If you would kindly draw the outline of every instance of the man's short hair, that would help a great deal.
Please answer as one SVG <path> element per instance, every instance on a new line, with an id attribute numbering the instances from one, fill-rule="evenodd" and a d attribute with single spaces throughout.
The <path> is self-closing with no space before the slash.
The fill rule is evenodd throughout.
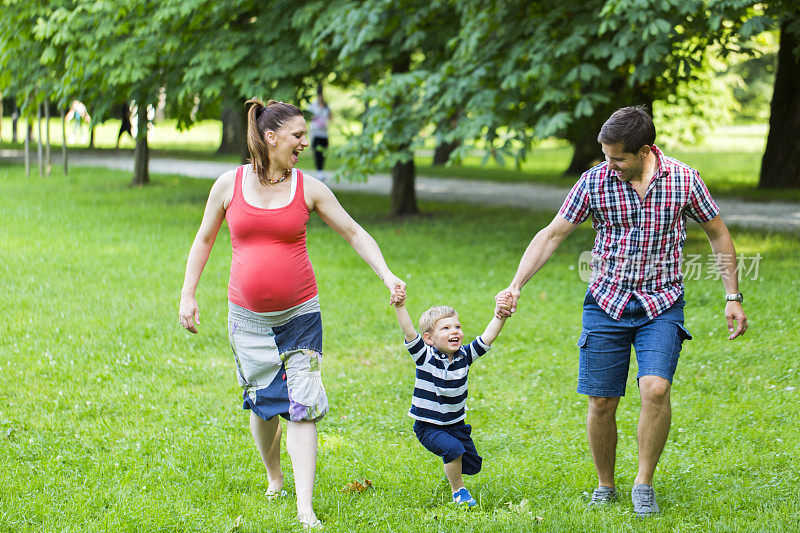
<path id="1" fill-rule="evenodd" d="M 625 153 L 635 153 L 644 146 L 651 146 L 655 143 L 656 131 L 652 119 L 643 106 L 629 106 L 615 111 L 603 125 L 597 139 L 599 143 L 608 145 L 623 143 Z"/>
<path id="2" fill-rule="evenodd" d="M 447 318 L 458 315 L 454 308 L 447 306 L 434 306 L 423 313 L 420 318 L 419 325 L 421 333 L 432 333 L 435 327 L 435 325 L 441 318 Z"/>

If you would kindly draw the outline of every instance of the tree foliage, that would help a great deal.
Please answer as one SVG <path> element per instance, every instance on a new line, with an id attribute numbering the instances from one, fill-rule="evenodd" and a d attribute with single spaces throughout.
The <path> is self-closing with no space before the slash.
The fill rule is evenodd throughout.
<path id="1" fill-rule="evenodd" d="M 75 98 L 82 100 L 100 121 L 109 116 L 120 101 L 136 100 L 142 117 L 147 106 L 155 104 L 163 93 L 182 128 L 190 125 L 202 105 L 213 106 L 224 100 L 234 101 L 241 109 L 248 96 L 293 100 L 306 93 L 304 81 L 315 73 L 304 47 L 298 46 L 303 28 L 292 16 L 276 22 L 276 14 L 297 12 L 295 4 L 284 0 L 268 2 L 241 0 L 222 3 L 209 0 L 128 0 L 124 3 L 92 0 L 28 2 L 4 0 L 2 21 L 4 38 L 0 43 L 1 61 L 12 68 L 3 70 L 0 86 L 19 94 L 34 96 L 42 93 L 43 79 L 53 79 L 52 91 L 63 103 Z M 147 179 L 146 126 L 137 138 L 137 166 L 133 183 L 145 183 Z M 23 31 L 15 31 L 20 21 L 26 21 Z"/>
<path id="2" fill-rule="evenodd" d="M 447 106 L 458 102 L 468 110 L 451 135 L 456 138 L 483 138 L 489 145 L 523 158 L 535 139 L 552 136 L 564 137 L 576 145 L 576 157 L 586 143 L 599 156 L 595 138 L 600 125 L 616 109 L 625 105 L 662 103 L 688 84 L 697 85 L 707 78 L 706 56 L 711 44 L 727 42 L 742 22 L 730 20 L 721 25 L 713 15 L 719 2 L 695 0 L 607 0 L 563 1 L 556 4 L 533 3 L 519 0 L 489 2 L 470 0 L 459 3 L 460 28 L 451 57 L 440 71 L 442 93 L 436 97 Z M 699 91 L 683 91 L 681 99 L 692 106 Z M 570 165 L 574 171 L 585 167 L 586 157 Z"/>
<path id="3" fill-rule="evenodd" d="M 32 108 L 42 102 L 46 96 L 52 98 L 53 94 L 61 88 L 60 79 L 61 69 L 52 67 L 58 54 L 53 50 L 44 49 L 36 34 L 37 23 L 49 14 L 49 5 L 38 2 L 28 2 L 24 0 L 1 0 L 0 5 L 0 67 L 0 89 L 5 94 L 10 94 L 14 96 L 24 115 L 30 116 Z M 67 102 L 61 100 L 62 105 Z"/>
<path id="4" fill-rule="evenodd" d="M 176 37 L 162 33 L 163 15 L 154 3 L 144 0 L 130 0 L 122 4 L 84 0 L 78 0 L 71 2 L 51 2 L 46 16 L 41 16 L 37 21 L 34 34 L 43 50 L 42 58 L 52 69 L 61 71 L 62 79 L 58 92 L 66 99 L 77 98 L 84 102 L 98 121 L 110 116 L 121 101 L 135 100 L 138 107 L 138 126 L 133 184 L 146 184 L 149 180 L 147 134 L 147 106 L 156 104 L 161 90 L 172 85 L 179 76 L 182 56 L 176 45 Z"/>
<path id="5" fill-rule="evenodd" d="M 781 49 L 797 46 L 793 36 L 800 35 L 796 1 L 783 0 L 761 3 L 750 0 L 564 0 L 554 3 L 515 0 L 311 0 L 299 4 L 288 0 L 179 0 L 114 2 L 90 0 L 0 0 L 0 90 L 18 95 L 22 103 L 40 101 L 46 94 L 63 105 L 75 97 L 84 101 L 101 121 L 119 101 L 135 99 L 142 108 L 164 94 L 181 127 L 187 127 L 199 114 L 224 107 L 243 111 L 243 100 L 254 95 L 303 103 L 322 80 L 357 91 L 365 106 L 360 129 L 348 133 L 346 145 L 340 149 L 347 175 L 367 174 L 379 165 L 392 168 L 394 180 L 393 212 L 415 212 L 413 153 L 421 144 L 420 132 L 435 125 L 438 140 L 457 146 L 450 158 L 456 162 L 477 141 L 491 154 L 524 160 L 538 139 L 553 136 L 567 138 L 576 148 L 570 171 L 579 171 L 600 155 L 595 139 L 598 128 L 612 111 L 624 105 L 645 104 L 652 107 L 659 122 L 680 126 L 664 128 L 664 134 L 686 137 L 736 103 L 729 96 L 737 79 L 711 75 L 732 54 L 747 54 L 750 39 L 782 24 Z M 773 120 L 791 116 L 793 107 L 782 108 L 777 118 L 773 100 Z M 784 73 L 796 67 L 797 50 L 788 51 L 795 63 L 784 61 Z"/>
<path id="6" fill-rule="evenodd" d="M 361 131 L 350 133 L 347 145 L 337 153 L 345 160 L 347 174 L 364 175 L 378 164 L 392 168 L 392 214 L 416 213 L 414 152 L 420 145 L 419 131 L 436 119 L 436 109 L 426 107 L 427 100 L 424 93 L 429 85 L 428 76 L 445 60 L 447 43 L 456 33 L 452 23 L 453 3 L 444 1 L 407 0 L 400 2 L 389 0 L 356 1 L 344 0 L 330 3 L 318 17 L 312 31 L 316 54 L 328 57 L 328 63 L 333 65 L 337 82 L 346 86 L 361 88 L 359 97 L 365 104 Z"/>

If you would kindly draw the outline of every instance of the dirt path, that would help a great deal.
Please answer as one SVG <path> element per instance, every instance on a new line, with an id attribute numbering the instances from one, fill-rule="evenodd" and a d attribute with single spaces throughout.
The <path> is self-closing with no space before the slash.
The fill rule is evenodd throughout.
<path id="1" fill-rule="evenodd" d="M 470 203 L 517 207 L 530 209 L 556 211 L 561 205 L 569 188 L 531 183 L 504 183 L 470 180 L 420 177 L 415 181 L 419 199 L 442 201 L 461 201 Z M 727 224 L 753 228 L 800 233 L 800 204 L 780 202 L 746 202 L 737 200 L 717 199 L 722 215 Z M 150 158 L 150 172 L 156 174 L 174 174 L 212 180 L 233 167 L 232 163 L 225 162 L 198 161 L 163 158 Z M 127 153 L 113 154 L 97 154 L 75 153 L 70 155 L 70 165 L 100 167 L 133 171 L 133 156 Z M 391 179 L 389 175 L 376 174 L 363 183 L 342 182 L 329 184 L 333 190 L 362 192 L 372 194 L 388 195 L 391 188 Z M 2 151 L 0 157 L 22 160 L 20 152 Z"/>

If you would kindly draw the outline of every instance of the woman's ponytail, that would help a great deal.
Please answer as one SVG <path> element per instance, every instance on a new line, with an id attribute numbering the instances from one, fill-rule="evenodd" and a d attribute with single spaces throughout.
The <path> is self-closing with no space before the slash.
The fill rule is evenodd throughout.
<path id="1" fill-rule="evenodd" d="M 264 134 L 266 128 L 259 128 L 259 118 L 262 118 L 266 108 L 262 101 L 256 98 L 252 98 L 245 103 L 251 104 L 247 112 L 247 144 L 250 155 L 249 161 L 260 182 L 266 183 L 269 164 L 268 150 Z"/>

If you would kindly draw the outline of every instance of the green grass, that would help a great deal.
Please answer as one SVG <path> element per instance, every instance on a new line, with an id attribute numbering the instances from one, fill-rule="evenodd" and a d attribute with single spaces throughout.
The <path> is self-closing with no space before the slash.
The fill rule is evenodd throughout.
<path id="1" fill-rule="evenodd" d="M 234 155 L 220 155 L 216 153 L 221 137 L 221 122 L 214 120 L 199 121 L 187 130 L 181 131 L 177 129 L 175 120 L 167 119 L 153 125 L 147 135 L 152 157 L 172 157 L 236 162 L 239 158 Z M 114 153 L 120 120 L 110 120 L 95 127 L 95 151 Z M 71 151 L 79 151 L 88 150 L 89 138 L 88 128 L 84 127 L 77 136 L 73 136 L 72 125 L 67 125 L 67 145 Z M 60 161 L 60 153 L 63 140 L 60 119 L 51 119 L 50 124 L 51 145 L 54 160 Z M 22 142 L 11 143 L 11 119 L 3 118 L 0 147 L 19 149 L 23 148 Z M 136 143 L 126 133 L 120 141 L 119 150 L 132 152 Z M 34 139 L 31 147 L 34 159 L 37 148 L 38 131 L 34 125 Z M 18 126 L 18 139 L 23 139 L 23 126 L 21 121 Z M 42 138 L 44 143 L 47 129 L 43 127 Z"/>
<path id="2" fill-rule="evenodd" d="M 800 525 L 800 445 L 797 311 L 800 251 L 794 236 L 737 230 L 734 235 L 740 254 L 762 254 L 758 280 L 742 281 L 752 329 L 737 342 L 726 341 L 720 281 L 701 279 L 687 282 L 687 326 L 695 338 L 685 345 L 673 390 L 673 428 L 655 479 L 664 515 L 641 523 L 626 500 L 604 513 L 587 513 L 582 495 L 596 483 L 585 437 L 586 399 L 575 393 L 581 298 L 585 290 L 575 268 L 579 253 L 591 247 L 593 232 L 587 225 L 576 231 L 526 289 L 518 313 L 509 321 L 489 356 L 477 363 L 471 374 L 469 416 L 485 469 L 466 483 L 481 505 L 470 513 L 452 509 L 440 462 L 416 443 L 407 415 L 414 374 L 384 288 L 346 243 L 314 216 L 309 229 L 309 248 L 318 278 L 325 328 L 325 381 L 332 408 L 320 425 L 320 449 L 315 508 L 329 531 L 710 531 L 795 531 Z M 229 237 L 223 227 L 200 284 L 201 329 L 194 337 L 177 325 L 177 307 L 186 254 L 201 217 L 210 182 L 158 175 L 150 187 L 130 189 L 128 174 L 96 169 L 72 172 L 69 177 L 27 178 L 18 166 L 0 166 L 0 279 L 0 462 L 0 531 L 231 531 L 237 516 L 243 516 L 240 531 L 285 531 L 294 528 L 294 498 L 267 505 L 262 497 L 267 482 L 248 430 L 226 334 L 226 289 L 230 257 Z M 531 235 L 550 220 L 551 213 L 422 203 L 427 216 L 399 221 L 387 219 L 388 199 L 344 194 L 340 201 L 381 244 L 391 267 L 409 283 L 409 307 L 414 317 L 431 305 L 445 303 L 458 308 L 467 336 L 479 334 L 490 318 L 494 294 L 507 284 Z M 619 410 L 618 483 L 629 491 L 636 465 L 635 435 L 639 401 L 633 376 Z M 695 225 L 688 239 L 686 253 L 708 254 L 709 246 Z M 342 493 L 343 485 L 367 477 L 375 488 L 358 495 Z M 291 469 L 284 451 L 287 488 L 292 487 Z"/>
<path id="3" fill-rule="evenodd" d="M 800 190 L 782 189 L 757 189 L 767 130 L 766 124 L 740 124 L 723 126 L 708 134 L 703 142 L 695 146 L 663 147 L 668 155 L 675 157 L 699 170 L 710 190 L 715 196 L 748 200 L 800 202 Z M 430 150 L 416 157 L 417 173 L 423 176 L 506 182 L 531 182 L 570 187 L 577 177 L 562 174 L 570 162 L 572 151 L 567 142 L 549 139 L 537 144 L 529 158 L 517 167 L 509 157 L 502 164 L 492 158 L 487 161 L 479 154 L 469 156 L 458 166 L 431 166 Z M 151 131 L 149 139 L 153 157 L 171 157 L 234 162 L 238 161 L 237 155 L 220 155 L 215 152 L 220 142 L 221 128 L 219 121 L 210 120 L 201 121 L 188 130 L 181 133 L 175 128 L 175 120 L 165 120 L 155 125 Z M 98 150 L 111 152 L 115 144 L 119 121 L 110 120 L 96 129 L 96 145 Z M 61 137 L 60 123 L 54 119 L 50 126 L 55 160 L 59 160 Z M 3 140 L 0 147 L 21 148 L 21 143 L 10 144 L 10 118 L 3 120 Z M 313 158 L 310 149 L 301 155 L 300 167 L 313 168 Z M 333 146 L 344 141 L 334 126 L 331 131 Z M 126 134 L 120 146 L 124 150 L 132 150 L 133 143 Z M 338 168 L 341 160 L 329 159 L 326 168 Z M 86 136 L 80 146 L 84 146 L 89 141 Z M 603 156 L 598 148 L 598 160 Z M 389 169 L 377 169 L 387 173 Z"/>

